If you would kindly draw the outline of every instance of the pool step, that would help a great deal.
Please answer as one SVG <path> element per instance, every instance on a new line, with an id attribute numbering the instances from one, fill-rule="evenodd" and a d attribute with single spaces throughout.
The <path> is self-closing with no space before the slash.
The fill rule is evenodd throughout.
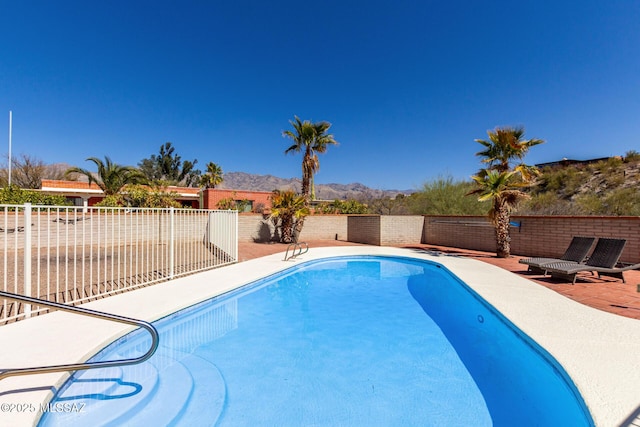
<path id="1" fill-rule="evenodd" d="M 64 427 L 71 426 L 104 425 L 139 401 L 156 388 L 158 381 L 158 371 L 153 365 L 145 363 L 126 367 L 88 370 L 81 373 L 58 397 L 56 402 L 75 405 L 82 408 L 80 412 L 47 412 L 39 425 L 43 427 L 56 426 Z"/>
<path id="2" fill-rule="evenodd" d="M 194 355 L 190 355 L 181 361 L 188 369 L 194 381 L 195 387 L 191 397 L 188 403 L 183 409 L 181 416 L 175 424 L 175 426 L 184 427 L 211 425 L 215 425 L 222 414 L 224 409 L 226 398 L 226 388 L 223 377 L 215 365 L 200 357 Z M 187 419 L 181 418 L 186 415 Z"/>
<path id="3" fill-rule="evenodd" d="M 165 357 L 154 357 L 153 361 L 159 375 L 159 380 L 156 387 L 142 398 L 137 401 L 126 402 L 128 407 L 125 412 L 118 409 L 119 415 L 104 425 L 110 426 L 144 426 L 169 425 L 177 419 L 180 415 L 191 396 L 194 388 L 193 380 L 187 368 L 178 360 Z"/>

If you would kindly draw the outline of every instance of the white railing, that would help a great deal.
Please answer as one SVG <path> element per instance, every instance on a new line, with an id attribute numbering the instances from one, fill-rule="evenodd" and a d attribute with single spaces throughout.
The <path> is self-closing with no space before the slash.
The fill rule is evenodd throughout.
<path id="1" fill-rule="evenodd" d="M 37 206 L 26 205 L 0 205 L 0 290 L 53 301 L 74 304 L 232 263 L 237 261 L 237 212 L 184 209 L 161 209 Z M 33 307 L 0 300 L 0 323 L 31 316 Z"/>

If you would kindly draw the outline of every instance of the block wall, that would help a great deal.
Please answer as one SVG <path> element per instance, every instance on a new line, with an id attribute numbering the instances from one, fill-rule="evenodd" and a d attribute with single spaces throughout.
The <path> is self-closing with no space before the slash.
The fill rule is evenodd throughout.
<path id="1" fill-rule="evenodd" d="M 585 236 L 623 238 L 628 240 L 620 261 L 636 263 L 640 261 L 640 217 L 560 216 L 514 216 L 511 221 L 520 225 L 510 227 L 512 255 L 560 257 L 574 236 Z M 483 217 L 427 216 L 425 220 L 423 243 L 489 251 L 495 251 L 495 242 L 493 226 Z"/>
<path id="2" fill-rule="evenodd" d="M 388 246 L 406 244 L 421 244 L 424 225 L 424 216 L 394 215 L 385 215 L 380 217 L 380 245 L 384 246 Z"/>
<path id="3" fill-rule="evenodd" d="M 347 240 L 350 242 L 377 245 L 381 245 L 381 223 L 379 215 L 348 215 L 348 221 Z"/>
<path id="4" fill-rule="evenodd" d="M 312 215 L 305 218 L 305 223 L 299 238 L 300 241 L 309 240 L 347 240 L 347 223 L 348 217 L 345 215 Z M 268 242 L 275 239 L 275 228 L 273 222 L 268 218 L 260 214 L 239 214 L 238 221 L 238 235 L 239 241 L 250 242 Z"/>

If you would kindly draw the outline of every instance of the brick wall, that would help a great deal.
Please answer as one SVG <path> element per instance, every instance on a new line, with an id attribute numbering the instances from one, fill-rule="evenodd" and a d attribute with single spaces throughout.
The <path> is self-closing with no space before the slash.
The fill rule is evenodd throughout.
<path id="1" fill-rule="evenodd" d="M 640 217 L 563 216 L 513 216 L 512 221 L 520 224 L 520 227 L 511 226 L 511 254 L 527 256 L 561 256 L 571 240 L 573 236 L 586 236 L 624 238 L 627 242 L 621 260 L 625 262 L 640 263 Z M 493 226 L 483 217 L 427 216 L 425 220 L 423 242 L 439 245 L 490 251 L 495 251 L 495 240 Z"/>
<path id="2" fill-rule="evenodd" d="M 307 217 L 299 240 L 335 239 L 337 234 L 339 240 L 375 245 L 393 245 L 423 243 L 495 252 L 494 228 L 484 216 L 389 216 L 367 215 L 312 215 Z M 534 256 L 561 256 L 574 235 L 625 238 L 627 243 L 621 259 L 625 262 L 640 262 L 640 217 L 552 216 L 514 216 L 511 220 L 521 226 L 511 226 L 511 247 L 513 255 Z M 239 218 L 239 241 L 267 241 L 272 238 L 274 231 L 271 221 L 258 214 L 241 214 Z"/>
<path id="3" fill-rule="evenodd" d="M 377 215 L 348 215 L 348 221 L 347 240 L 350 242 L 377 245 L 381 245 L 381 216 Z"/>
<path id="4" fill-rule="evenodd" d="M 380 217 L 380 245 L 384 246 L 388 245 L 409 244 L 420 244 L 422 241 L 422 237 L 424 225 L 424 216 L 394 215 L 385 215 Z"/>

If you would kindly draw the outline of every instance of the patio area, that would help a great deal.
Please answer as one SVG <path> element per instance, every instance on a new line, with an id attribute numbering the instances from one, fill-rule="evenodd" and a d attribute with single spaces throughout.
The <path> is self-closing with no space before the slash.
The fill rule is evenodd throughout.
<path id="1" fill-rule="evenodd" d="M 527 272 L 527 266 L 519 263 L 520 256 L 513 256 L 507 259 L 496 258 L 494 253 L 424 244 L 418 245 L 404 245 L 398 246 L 428 252 L 438 252 L 454 256 L 473 258 L 502 268 L 531 280 L 568 298 L 600 310 L 635 319 L 640 319 L 640 294 L 637 289 L 640 282 L 640 271 L 628 271 L 624 273 L 626 284 L 617 279 L 605 277 L 601 278 L 587 274 L 582 274 L 574 286 L 570 282 Z M 267 244 L 263 243 L 239 242 L 239 262 L 287 251 L 287 245 L 275 243 Z M 346 246 L 360 246 L 359 244 L 338 240 L 314 240 L 308 242 L 311 251 L 315 247 Z"/>

